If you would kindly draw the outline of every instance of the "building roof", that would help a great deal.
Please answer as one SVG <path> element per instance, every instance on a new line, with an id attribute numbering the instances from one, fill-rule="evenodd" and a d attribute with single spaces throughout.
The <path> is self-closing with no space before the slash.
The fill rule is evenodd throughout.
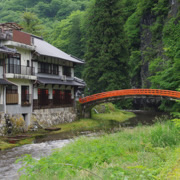
<path id="1" fill-rule="evenodd" d="M 83 83 L 77 82 L 73 80 L 69 81 L 70 80 L 64 81 L 60 80 L 62 79 L 47 78 L 38 77 L 37 81 L 39 82 L 37 83 L 43 84 L 47 84 L 60 85 L 75 86 L 79 86 L 84 87 L 85 85 Z"/>
<path id="2" fill-rule="evenodd" d="M 85 88 L 86 84 L 84 80 L 77 77 L 74 77 L 74 79 L 75 81 L 84 85 Z"/>
<path id="3" fill-rule="evenodd" d="M 84 63 L 83 61 L 68 54 L 60 50 L 47 42 L 40 38 L 38 38 L 34 36 L 34 44 L 36 47 L 36 52 L 41 55 L 52 57 L 53 57 L 69 61 L 76 63 L 82 64 Z"/>
<path id="4" fill-rule="evenodd" d="M 13 29 L 18 30 L 22 30 L 23 28 L 19 25 L 18 24 L 13 22 L 8 22 L 10 23 L 1 23 L 0 26 L 2 28 L 5 30 L 12 30 Z"/>
<path id="5" fill-rule="evenodd" d="M 9 48 L 5 46 L 0 46 L 0 53 L 9 54 L 15 54 L 17 51 L 15 49 Z"/>
<path id="6" fill-rule="evenodd" d="M 14 84 L 5 79 L 0 79 L 0 85 L 14 85 Z"/>

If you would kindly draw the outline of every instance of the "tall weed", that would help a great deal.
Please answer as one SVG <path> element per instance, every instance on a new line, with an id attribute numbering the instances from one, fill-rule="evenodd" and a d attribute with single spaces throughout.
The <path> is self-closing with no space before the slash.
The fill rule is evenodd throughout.
<path id="1" fill-rule="evenodd" d="M 151 131 L 150 136 L 150 140 L 151 144 L 155 147 L 162 147 L 171 146 L 179 144 L 180 138 L 180 134 L 178 128 L 171 122 L 169 121 L 165 123 L 158 122 Z"/>

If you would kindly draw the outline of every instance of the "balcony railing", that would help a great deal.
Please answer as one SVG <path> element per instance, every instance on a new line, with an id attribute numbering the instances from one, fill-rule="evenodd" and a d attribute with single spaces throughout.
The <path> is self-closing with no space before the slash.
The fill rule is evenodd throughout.
<path id="1" fill-rule="evenodd" d="M 35 68 L 33 67 L 29 67 L 20 65 L 12 64 L 6 64 L 6 73 L 20 74 L 25 75 L 35 75 Z"/>
<path id="2" fill-rule="evenodd" d="M 32 95 L 30 94 L 22 94 L 21 99 L 21 105 L 24 106 L 30 106 L 31 104 L 31 99 Z"/>
<path id="3" fill-rule="evenodd" d="M 18 104 L 18 94 L 16 93 L 14 94 L 6 94 L 6 104 Z"/>
<path id="4" fill-rule="evenodd" d="M 50 74 L 55 75 L 59 75 L 59 71 L 57 70 L 50 69 L 42 68 L 38 68 L 38 73 Z"/>

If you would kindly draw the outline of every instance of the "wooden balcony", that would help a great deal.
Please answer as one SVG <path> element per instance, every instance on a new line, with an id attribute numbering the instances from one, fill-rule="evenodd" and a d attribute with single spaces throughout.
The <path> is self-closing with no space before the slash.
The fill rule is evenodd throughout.
<path id="1" fill-rule="evenodd" d="M 18 94 L 6 94 L 6 104 L 18 104 Z"/>
<path id="2" fill-rule="evenodd" d="M 73 107 L 73 105 L 74 101 L 72 100 L 71 102 L 64 104 L 55 104 L 57 105 L 53 104 L 53 100 L 51 99 L 48 100 L 49 103 L 47 105 L 43 104 L 45 105 L 39 103 L 38 100 L 33 100 L 33 108 L 34 110 L 43 109 L 47 109 L 60 108 Z"/>

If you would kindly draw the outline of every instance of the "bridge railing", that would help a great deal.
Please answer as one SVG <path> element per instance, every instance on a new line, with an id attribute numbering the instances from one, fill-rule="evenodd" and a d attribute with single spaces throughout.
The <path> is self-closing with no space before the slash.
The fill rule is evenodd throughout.
<path id="1" fill-rule="evenodd" d="M 82 104 L 86 103 L 100 99 L 103 99 L 111 97 L 122 96 L 140 95 L 146 95 L 157 96 L 170 97 L 180 99 L 180 92 L 176 91 L 167 90 L 153 89 L 127 89 L 123 90 L 117 90 L 113 91 L 105 92 L 100 93 L 85 97 L 86 98 L 82 98 L 78 101 Z"/>

